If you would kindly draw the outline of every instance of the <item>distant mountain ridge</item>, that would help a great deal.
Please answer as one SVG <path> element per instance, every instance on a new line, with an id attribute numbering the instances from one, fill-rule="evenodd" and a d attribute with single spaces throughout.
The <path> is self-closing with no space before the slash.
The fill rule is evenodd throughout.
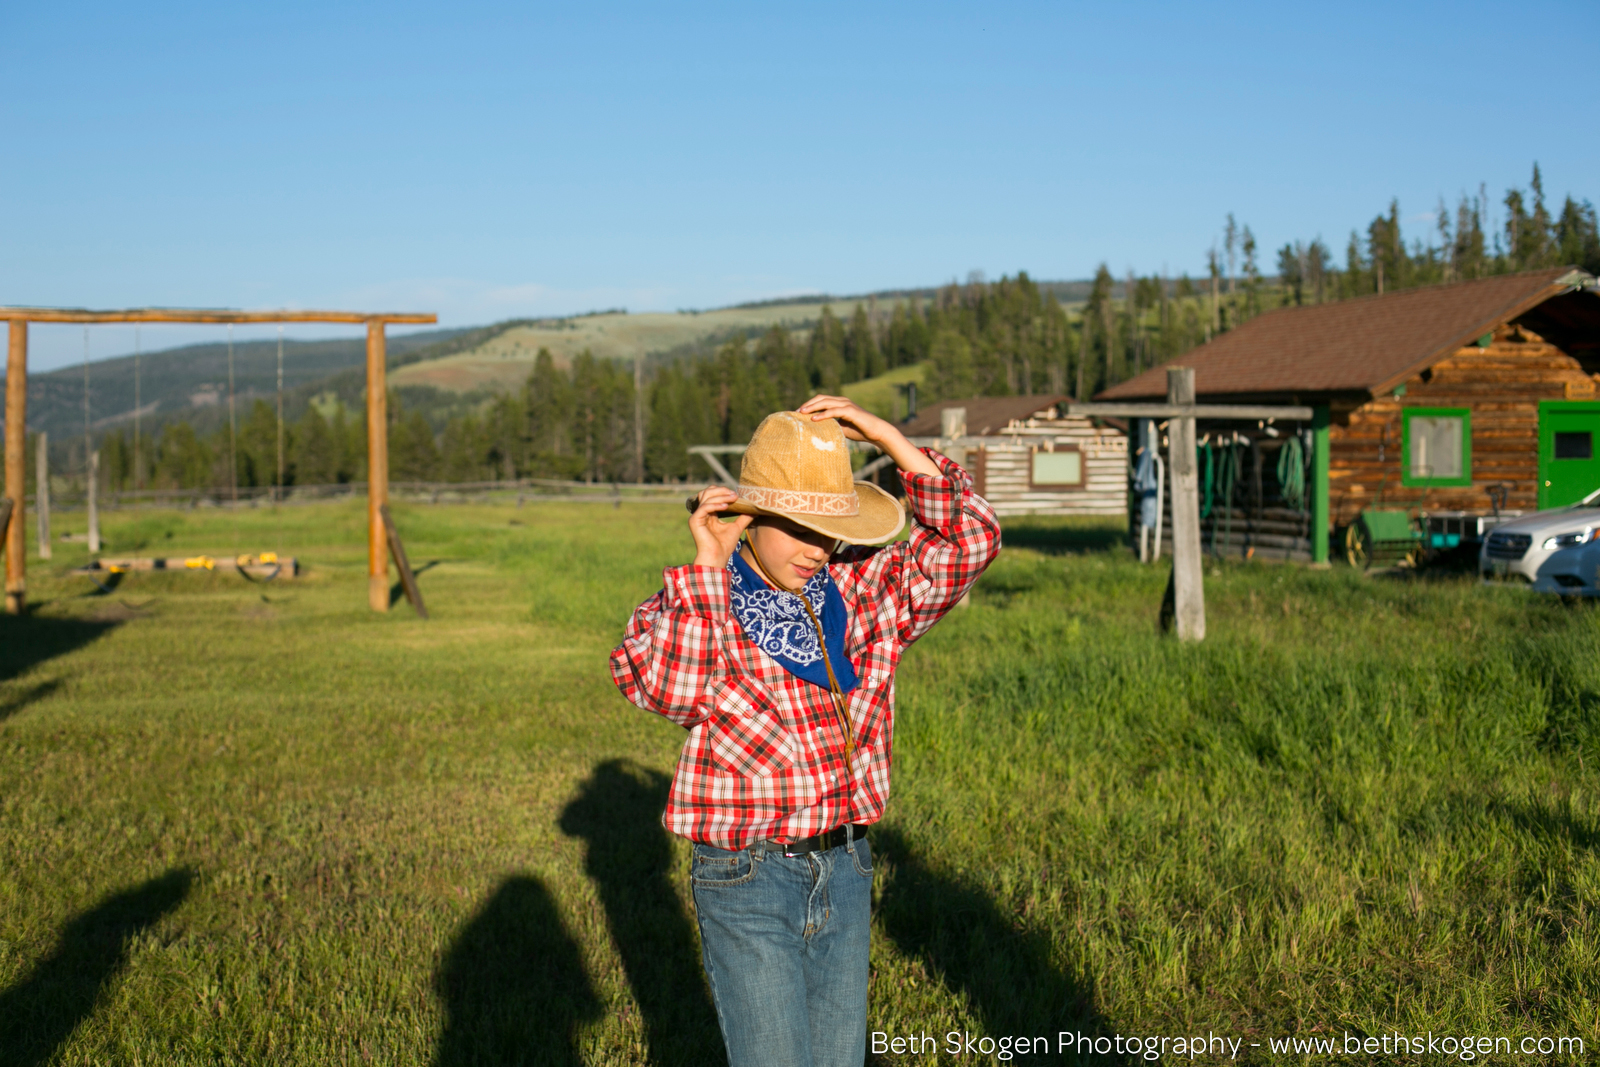
<path id="1" fill-rule="evenodd" d="M 525 380 L 539 347 L 549 347 L 561 364 L 585 348 L 603 359 L 670 358 L 743 333 L 756 334 L 776 325 L 803 330 L 816 321 L 825 305 L 845 315 L 857 303 L 933 299 L 937 287 L 888 290 L 851 296 L 804 295 L 707 310 L 630 314 L 620 309 L 571 316 L 511 319 L 480 327 L 450 328 L 391 336 L 388 341 L 391 381 L 396 388 L 425 387 L 469 394 L 513 388 Z M 205 424 L 225 418 L 228 395 L 228 344 L 213 342 L 143 353 L 138 360 L 139 416 L 151 426 L 179 417 Z M 306 398 L 323 390 L 351 393 L 350 375 L 365 366 L 363 338 L 283 342 L 284 390 L 301 410 Z M 29 375 L 29 428 L 60 439 L 84 432 L 84 370 L 80 365 Z M 133 423 L 135 404 L 135 359 L 132 355 L 91 362 L 88 369 L 89 422 L 94 434 Z M 241 418 L 255 400 L 277 395 L 277 340 L 240 341 L 234 345 L 234 396 Z M 1086 299 L 1091 281 L 1037 282 L 1065 304 Z"/>

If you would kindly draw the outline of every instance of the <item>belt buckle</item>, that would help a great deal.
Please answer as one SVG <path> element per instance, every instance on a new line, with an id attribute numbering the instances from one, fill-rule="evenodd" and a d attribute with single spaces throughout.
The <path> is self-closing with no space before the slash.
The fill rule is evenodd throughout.
<path id="1" fill-rule="evenodd" d="M 798 847 L 807 841 L 816 842 L 818 835 L 812 835 L 797 841 L 783 844 L 783 855 L 787 858 L 797 858 L 806 856 L 815 849 Z"/>

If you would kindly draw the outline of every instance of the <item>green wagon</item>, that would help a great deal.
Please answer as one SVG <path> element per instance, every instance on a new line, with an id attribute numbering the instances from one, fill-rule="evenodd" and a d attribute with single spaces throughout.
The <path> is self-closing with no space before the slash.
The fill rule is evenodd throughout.
<path id="1" fill-rule="evenodd" d="M 1419 523 L 1405 510 L 1366 509 L 1346 528 L 1344 540 L 1347 560 L 1354 567 L 1365 570 L 1377 563 L 1391 565 L 1405 563 L 1414 566 L 1422 562 L 1425 552 L 1425 534 Z"/>

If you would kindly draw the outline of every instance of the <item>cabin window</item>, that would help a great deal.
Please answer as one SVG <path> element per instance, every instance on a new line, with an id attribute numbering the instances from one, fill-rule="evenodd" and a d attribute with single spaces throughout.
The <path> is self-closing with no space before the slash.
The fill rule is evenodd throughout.
<path id="1" fill-rule="evenodd" d="M 1471 484 L 1471 456 L 1470 411 L 1463 408 L 1415 408 L 1404 411 L 1403 484 L 1409 486 L 1465 486 Z"/>
<path id="2" fill-rule="evenodd" d="M 1030 489 L 1075 489 L 1084 486 L 1083 454 L 1075 448 L 1068 447 L 1050 451 L 1036 449 L 1031 453 Z"/>

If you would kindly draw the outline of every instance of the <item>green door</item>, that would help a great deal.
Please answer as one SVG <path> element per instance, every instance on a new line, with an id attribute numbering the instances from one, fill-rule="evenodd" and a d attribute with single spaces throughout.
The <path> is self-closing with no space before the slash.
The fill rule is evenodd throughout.
<path id="1" fill-rule="evenodd" d="M 1560 507 L 1577 501 L 1600 488 L 1600 403 L 1583 401 L 1543 401 L 1540 405 L 1539 432 L 1539 509 Z"/>

